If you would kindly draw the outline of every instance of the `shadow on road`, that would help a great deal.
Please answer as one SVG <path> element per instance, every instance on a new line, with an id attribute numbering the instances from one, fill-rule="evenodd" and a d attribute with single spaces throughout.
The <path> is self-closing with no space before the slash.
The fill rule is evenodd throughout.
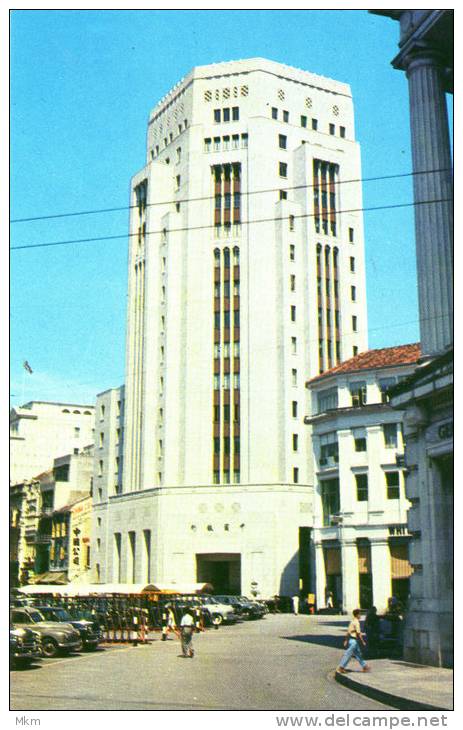
<path id="1" fill-rule="evenodd" d="M 329 647 L 336 648 L 342 650 L 343 636 L 338 637 L 330 635 L 294 635 L 290 636 L 283 636 L 279 638 L 306 643 L 311 643 Z"/>
<path id="2" fill-rule="evenodd" d="M 321 621 L 320 620 L 319 625 L 326 626 L 330 626 L 337 627 L 344 630 L 349 624 L 349 620 L 342 621 Z"/>

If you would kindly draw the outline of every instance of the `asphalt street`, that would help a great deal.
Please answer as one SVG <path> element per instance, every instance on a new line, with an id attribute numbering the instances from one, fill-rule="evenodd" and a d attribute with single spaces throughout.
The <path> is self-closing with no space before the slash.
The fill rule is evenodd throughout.
<path id="1" fill-rule="evenodd" d="M 11 671 L 11 710 L 210 710 L 274 710 L 327 711 L 332 710 L 377 711 L 394 709 L 363 696 L 335 682 L 332 675 L 342 653 L 342 639 L 347 623 L 344 617 L 278 614 L 267 616 L 261 620 L 208 630 L 194 637 L 196 654 L 193 660 L 181 657 L 180 644 L 176 639 L 161 643 L 159 635 L 150 645 L 128 646 L 114 646 L 94 652 L 40 661 L 30 669 Z"/>

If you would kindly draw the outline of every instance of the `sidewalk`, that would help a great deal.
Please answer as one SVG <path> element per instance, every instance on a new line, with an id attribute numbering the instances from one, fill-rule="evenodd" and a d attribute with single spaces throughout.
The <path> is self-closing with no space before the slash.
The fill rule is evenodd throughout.
<path id="1" fill-rule="evenodd" d="M 363 673 L 353 662 L 346 674 L 335 673 L 336 681 L 362 694 L 402 710 L 453 710 L 453 670 L 423 665 L 411 664 L 400 660 L 390 659 L 379 659 L 370 661 L 371 672 Z"/>

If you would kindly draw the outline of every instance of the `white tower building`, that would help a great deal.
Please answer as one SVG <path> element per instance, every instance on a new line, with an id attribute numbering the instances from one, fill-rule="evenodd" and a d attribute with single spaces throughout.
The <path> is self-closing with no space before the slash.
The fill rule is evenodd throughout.
<path id="1" fill-rule="evenodd" d="M 303 422 L 306 406 L 305 380 L 366 349 L 367 335 L 360 155 L 354 132 L 353 103 L 348 85 L 260 58 L 195 68 L 158 103 L 149 118 L 146 165 L 132 181 L 122 483 L 113 490 L 95 474 L 96 526 L 101 580 L 211 581 L 219 591 L 291 594 L 309 586 L 308 565 L 303 566 L 312 514 L 312 477 L 310 445 Z M 105 473 L 103 450 L 95 455 L 101 475 Z"/>

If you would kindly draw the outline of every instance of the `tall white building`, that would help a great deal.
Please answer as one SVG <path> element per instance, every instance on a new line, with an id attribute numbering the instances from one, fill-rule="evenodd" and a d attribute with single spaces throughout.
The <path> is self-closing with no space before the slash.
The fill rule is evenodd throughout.
<path id="1" fill-rule="evenodd" d="M 93 550 L 102 580 L 210 581 L 221 591 L 250 592 L 251 586 L 262 595 L 294 593 L 309 581 L 304 564 L 312 519 L 313 483 L 310 444 L 303 423 L 306 406 L 305 380 L 366 349 L 367 337 L 360 153 L 355 137 L 353 103 L 348 85 L 260 58 L 195 68 L 160 101 L 149 117 L 146 166 L 132 180 L 122 481 L 116 486 L 105 480 L 105 449 L 95 434 L 97 469 L 95 477 L 95 543 L 99 540 L 99 554 Z"/>

